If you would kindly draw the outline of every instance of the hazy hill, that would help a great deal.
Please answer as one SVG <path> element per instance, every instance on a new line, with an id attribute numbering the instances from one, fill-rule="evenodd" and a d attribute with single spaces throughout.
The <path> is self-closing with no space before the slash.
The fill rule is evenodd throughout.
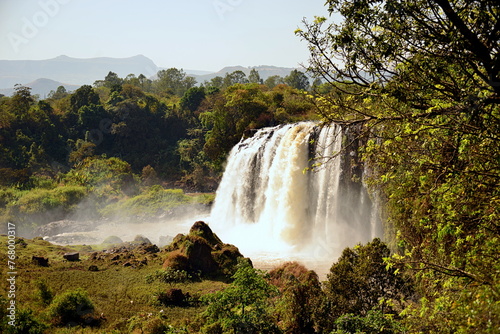
<path id="1" fill-rule="evenodd" d="M 195 76 L 198 82 L 202 84 L 205 80 L 209 80 L 217 76 L 224 77 L 227 73 L 231 73 L 239 70 L 244 72 L 248 76 L 252 69 L 256 69 L 259 73 L 260 77 L 264 80 L 268 78 L 269 76 L 278 75 L 282 77 L 289 75 L 291 71 L 296 68 L 276 67 L 278 66 L 259 65 L 261 66 L 250 67 L 236 66 L 231 66 L 225 67 L 219 71 L 214 73 L 199 75 Z"/>
<path id="2" fill-rule="evenodd" d="M 126 58 L 112 58 L 106 57 L 85 59 L 62 56 L 46 60 L 0 60 L 0 94 L 11 95 L 15 84 L 20 84 L 32 87 L 32 93 L 39 94 L 42 98 L 60 85 L 64 85 L 69 90 L 73 90 L 84 84 L 92 84 L 97 80 L 101 80 L 111 71 L 123 78 L 130 74 L 143 74 L 147 77 L 153 78 L 160 69 L 152 60 L 142 55 Z M 225 67 L 217 72 L 212 72 L 200 70 L 183 70 L 189 75 L 195 77 L 199 84 L 218 76 L 224 77 L 228 73 L 240 70 L 248 76 L 252 69 L 256 69 L 264 80 L 270 76 L 277 75 L 285 77 L 295 68 L 290 68 L 262 65 L 254 67 L 232 66 Z"/>
<path id="3" fill-rule="evenodd" d="M 23 85 L 31 88 L 31 94 L 38 94 L 42 98 L 46 98 L 50 91 L 56 91 L 59 86 L 64 86 L 68 92 L 78 89 L 81 85 L 77 85 L 65 84 L 60 82 L 45 78 L 41 78 L 29 83 Z M 14 92 L 14 88 L 6 88 L 4 89 L 0 89 L 0 94 L 7 96 L 11 96 Z"/>
<path id="4" fill-rule="evenodd" d="M 61 56 L 52 59 L 44 60 L 0 60 L 0 88 L 11 88 L 16 84 L 26 84 L 34 81 L 40 78 L 48 78 L 52 80 L 75 85 L 92 84 L 97 80 L 102 79 L 111 71 L 117 73 L 120 77 L 124 77 L 132 73 L 137 75 L 142 74 L 149 77 L 157 73 L 158 68 L 152 60 L 142 55 L 126 58 L 109 58 L 105 57 L 97 58 L 84 59 Z"/>

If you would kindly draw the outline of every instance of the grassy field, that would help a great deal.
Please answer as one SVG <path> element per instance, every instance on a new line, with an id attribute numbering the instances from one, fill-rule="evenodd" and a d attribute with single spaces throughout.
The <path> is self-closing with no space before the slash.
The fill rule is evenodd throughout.
<path id="1" fill-rule="evenodd" d="M 191 326 L 204 307 L 195 301 L 202 295 L 220 290 L 227 284 L 221 280 L 201 280 L 169 284 L 158 281 L 147 282 L 146 277 L 161 269 L 166 254 L 162 249 L 158 252 L 148 252 L 143 246 L 130 244 L 126 247 L 121 246 L 109 247 L 106 251 L 104 245 L 57 246 L 38 238 L 34 239 L 17 239 L 15 264 L 17 273 L 15 299 L 18 310 L 31 309 L 38 320 L 48 325 L 47 333 L 154 333 L 156 328 L 166 325 L 177 329 Z M 86 291 L 95 308 L 92 317 L 99 324 L 92 326 L 81 326 L 70 328 L 55 325 L 54 320 L 50 315 L 50 302 L 56 296 L 80 288 Z M 180 289 L 191 296 L 190 302 L 183 306 L 167 306 L 157 302 L 157 295 L 173 288 Z M 7 236 L 0 236 L 2 247 L 0 258 L 2 265 L 2 277 L 6 277 L 9 270 L 7 266 Z M 32 256 L 41 256 L 49 259 L 49 267 L 40 266 L 32 262 Z M 67 261 L 62 255 L 70 252 L 80 252 L 80 261 Z M 9 300 L 6 293 L 2 293 L 4 300 Z"/>

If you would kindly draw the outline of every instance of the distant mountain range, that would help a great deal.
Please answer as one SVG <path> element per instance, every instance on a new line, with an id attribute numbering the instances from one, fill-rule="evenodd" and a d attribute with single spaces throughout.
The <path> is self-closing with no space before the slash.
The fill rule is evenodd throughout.
<path id="1" fill-rule="evenodd" d="M 66 90 L 72 91 L 85 84 L 92 84 L 97 80 L 101 80 L 111 71 L 123 78 L 130 74 L 138 75 L 143 74 L 148 77 L 153 77 L 161 69 L 150 59 L 142 55 L 126 58 L 111 58 L 105 57 L 84 59 L 61 56 L 46 60 L 0 60 L 0 94 L 11 96 L 15 84 L 21 84 L 32 88 L 32 94 L 38 94 L 43 98 L 52 90 L 56 90 L 58 86 L 65 86 Z M 287 76 L 293 68 L 269 66 L 244 67 L 239 66 L 232 66 L 224 68 L 217 72 L 212 72 L 200 70 L 183 70 L 189 75 L 194 76 L 199 84 L 218 76 L 224 77 L 228 73 L 240 70 L 248 75 L 252 68 L 256 69 L 264 80 L 268 77 L 274 75 Z"/>
<path id="2" fill-rule="evenodd" d="M 82 85 L 76 85 L 66 84 L 56 81 L 49 79 L 41 78 L 29 83 L 24 84 L 24 86 L 31 87 L 31 94 L 38 94 L 42 98 L 46 98 L 50 91 L 56 91 L 59 86 L 64 86 L 67 92 L 73 91 L 79 88 Z M 10 88 L 0 89 L 0 94 L 7 96 L 11 96 L 14 92 L 14 87 Z"/>

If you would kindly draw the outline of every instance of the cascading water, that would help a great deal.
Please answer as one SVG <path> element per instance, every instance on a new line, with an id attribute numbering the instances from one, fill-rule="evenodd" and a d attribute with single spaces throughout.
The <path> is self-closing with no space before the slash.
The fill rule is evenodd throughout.
<path id="1" fill-rule="evenodd" d="M 381 234 L 380 225 L 374 213 L 374 206 L 362 183 L 363 169 L 357 158 L 356 145 L 352 145 L 352 149 L 342 150 L 342 141 L 356 142 L 339 126 L 320 127 L 311 121 L 258 130 L 253 137 L 243 140 L 232 149 L 209 220 L 213 229 L 226 241 L 236 244 L 244 254 L 253 258 L 261 256 L 273 258 L 304 258 L 330 261 L 339 256 L 342 249 L 360 242 L 366 242 Z"/>

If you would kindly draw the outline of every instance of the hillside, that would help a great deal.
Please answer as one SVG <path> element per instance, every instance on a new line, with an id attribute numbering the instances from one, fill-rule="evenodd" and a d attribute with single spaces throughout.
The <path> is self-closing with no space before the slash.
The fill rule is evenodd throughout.
<path id="1" fill-rule="evenodd" d="M 80 87 L 80 85 L 65 84 L 60 82 L 45 78 L 41 78 L 29 83 L 23 85 L 31 88 L 31 93 L 39 95 L 41 98 L 45 98 L 52 91 L 56 91 L 59 86 L 63 86 L 69 92 L 74 91 Z M 14 87 L 10 88 L 0 89 L 0 94 L 7 96 L 11 96 L 14 92 Z"/>
<path id="2" fill-rule="evenodd" d="M 124 77 L 132 73 L 137 75 L 143 74 L 149 77 L 155 74 L 159 69 L 152 60 L 142 55 L 126 58 L 110 58 L 106 57 L 85 59 L 73 58 L 66 56 L 60 56 L 52 59 L 44 60 L 0 60 L 0 88 L 11 88 L 16 84 L 25 84 L 36 80 L 40 78 L 47 78 L 57 81 L 75 85 L 91 84 L 95 81 L 104 78 L 109 71 L 116 72 L 119 76 Z"/>
<path id="3" fill-rule="evenodd" d="M 59 86 L 64 85 L 67 90 L 74 90 L 84 84 L 91 84 L 103 78 L 111 71 L 115 73 L 120 77 L 125 77 L 130 74 L 138 75 L 143 74 L 149 78 L 155 77 L 156 73 L 163 68 L 158 67 L 152 60 L 142 55 L 138 55 L 130 58 L 113 58 L 105 57 L 84 59 L 61 56 L 46 60 L 0 60 L 0 94 L 8 96 L 12 94 L 14 85 L 21 84 L 32 88 L 34 94 L 38 94 L 42 97 Z M 184 70 L 188 75 L 194 77 L 199 84 L 218 76 L 223 77 L 227 74 L 239 70 L 248 75 L 252 69 L 256 69 L 264 80 L 270 76 L 277 75 L 284 77 L 290 74 L 292 68 L 263 65 L 253 67 L 233 66 L 226 67 L 216 72 L 201 70 Z M 57 81 L 56 85 L 45 80 Z"/>

